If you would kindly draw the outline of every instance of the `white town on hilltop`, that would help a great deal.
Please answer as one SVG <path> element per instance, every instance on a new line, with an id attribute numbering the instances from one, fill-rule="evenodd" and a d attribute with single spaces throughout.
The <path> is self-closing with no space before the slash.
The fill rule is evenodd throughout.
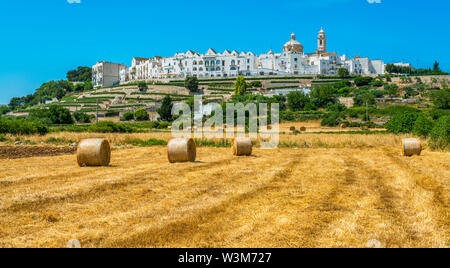
<path id="1" fill-rule="evenodd" d="M 103 61 L 93 65 L 93 75 L 92 80 L 95 87 L 100 86 L 107 87 L 133 81 L 172 78 L 181 78 L 191 76 L 195 76 L 199 78 L 214 78 L 244 76 L 289 75 L 336 75 L 339 68 L 346 68 L 352 74 L 370 75 L 375 74 L 384 74 L 386 64 L 381 60 L 372 60 L 366 57 L 357 56 L 353 59 L 349 59 L 346 55 L 339 56 L 336 52 L 327 52 L 327 37 L 322 27 L 317 38 L 318 43 L 316 52 L 310 53 L 304 53 L 304 47 L 296 38 L 295 33 L 291 34 L 290 40 L 284 45 L 282 53 L 276 53 L 271 50 L 258 56 L 251 52 L 241 52 L 225 50 L 222 54 L 210 49 L 204 55 L 190 50 L 185 53 L 176 53 L 173 57 L 133 58 L 131 66 Z"/>

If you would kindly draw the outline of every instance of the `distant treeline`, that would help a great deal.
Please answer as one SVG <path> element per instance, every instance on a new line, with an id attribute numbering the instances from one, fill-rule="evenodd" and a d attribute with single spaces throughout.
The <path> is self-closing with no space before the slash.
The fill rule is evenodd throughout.
<path id="1" fill-rule="evenodd" d="M 70 71 L 67 74 L 68 81 L 64 80 L 56 81 L 50 81 L 43 84 L 32 94 L 26 96 L 20 97 L 15 97 L 11 99 L 8 105 L 9 110 L 14 110 L 18 108 L 25 108 L 36 105 L 55 98 L 59 100 L 63 98 L 67 94 L 73 92 L 78 92 L 89 91 L 93 89 L 93 86 L 91 80 L 91 68 L 87 67 L 78 67 L 78 69 Z M 75 81 L 80 83 L 74 84 Z"/>
<path id="2" fill-rule="evenodd" d="M 417 69 L 409 66 L 399 66 L 392 64 L 387 64 L 386 67 L 386 72 L 393 74 L 407 74 L 420 76 L 423 75 L 448 75 L 448 73 L 442 71 L 439 66 L 439 62 L 435 62 L 432 69 L 431 68 L 425 69 L 420 69 L 422 68 Z"/>

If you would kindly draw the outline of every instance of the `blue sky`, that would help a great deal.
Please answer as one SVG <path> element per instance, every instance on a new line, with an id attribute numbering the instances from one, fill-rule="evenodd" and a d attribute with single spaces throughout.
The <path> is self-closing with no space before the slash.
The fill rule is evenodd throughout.
<path id="1" fill-rule="evenodd" d="M 50 80 L 65 79 L 66 72 L 79 66 L 92 66 L 96 61 L 106 60 L 129 65 L 132 57 L 171 56 L 177 52 L 184 52 L 189 49 L 204 52 L 210 47 L 221 52 L 226 49 L 259 53 L 266 52 L 271 48 L 278 52 L 289 39 L 291 32 L 295 32 L 299 41 L 305 46 L 305 52 L 313 52 L 316 48 L 316 38 L 321 26 L 325 29 L 328 39 L 328 50 L 341 54 L 367 56 L 387 62 L 401 61 L 410 62 L 419 67 L 431 66 L 436 59 L 444 70 L 450 71 L 450 56 L 448 52 L 450 40 L 450 22 L 448 18 L 450 0 L 383 0 L 379 3 L 368 3 L 373 0 L 289 0 L 201 1 L 98 0 L 23 0 L 19 1 L 0 1 L 0 103 L 7 104 L 11 97 L 30 94 L 43 83 Z"/>

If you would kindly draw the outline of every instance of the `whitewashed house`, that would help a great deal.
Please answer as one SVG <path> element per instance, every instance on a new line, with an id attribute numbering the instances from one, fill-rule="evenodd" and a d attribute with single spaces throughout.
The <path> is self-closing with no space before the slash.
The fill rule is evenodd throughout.
<path id="1" fill-rule="evenodd" d="M 296 38 L 295 33 L 291 34 L 291 38 L 283 47 L 282 52 L 276 53 L 272 50 L 258 56 L 251 52 L 242 52 L 225 50 L 222 54 L 211 48 L 204 54 L 190 50 L 184 53 L 177 53 L 171 57 L 162 57 L 144 58 L 134 57 L 130 68 L 123 65 L 104 62 L 97 63 L 93 68 L 93 77 L 94 85 L 108 86 L 118 82 L 123 82 L 156 79 L 179 78 L 194 76 L 201 78 L 234 77 L 241 75 L 246 76 L 275 75 L 316 75 L 337 74 L 339 68 L 347 68 L 351 74 L 384 74 L 385 66 L 383 61 L 357 57 L 350 59 L 345 55 L 341 56 L 334 52 L 327 52 L 327 37 L 322 27 L 317 37 L 317 50 L 313 53 L 304 53 L 304 46 Z"/>

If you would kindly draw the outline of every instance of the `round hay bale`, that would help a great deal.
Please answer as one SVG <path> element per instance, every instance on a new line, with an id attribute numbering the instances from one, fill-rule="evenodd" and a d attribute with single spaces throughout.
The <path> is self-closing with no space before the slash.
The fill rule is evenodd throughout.
<path id="1" fill-rule="evenodd" d="M 300 131 L 305 132 L 306 131 L 306 127 L 302 127 L 301 126 Z"/>
<path id="2" fill-rule="evenodd" d="M 348 127 L 347 124 L 341 124 L 340 127 L 344 129 Z"/>
<path id="3" fill-rule="evenodd" d="M 404 156 L 407 156 L 420 155 L 422 150 L 422 147 L 419 139 L 412 138 L 410 139 L 403 139 L 402 142 L 403 147 L 402 150 Z"/>
<path id="4" fill-rule="evenodd" d="M 77 148 L 77 162 L 80 167 L 89 166 L 108 166 L 110 162 L 111 154 L 110 144 L 107 140 L 99 138 L 100 139 L 88 139 L 82 140 L 79 144 Z"/>
<path id="5" fill-rule="evenodd" d="M 238 156 L 250 156 L 252 153 L 252 143 L 250 138 L 249 138 L 238 137 L 233 140 L 232 152 L 233 150 L 233 155 Z"/>
<path id="6" fill-rule="evenodd" d="M 194 162 L 196 158 L 196 145 L 193 139 L 192 138 L 186 139 L 188 138 L 176 138 L 171 140 L 170 140 L 168 144 L 168 159 L 170 163 L 185 162 Z"/>
<path id="7" fill-rule="evenodd" d="M 290 129 L 290 131 L 296 131 L 296 130 L 295 126 L 291 126 Z"/>
<path id="8" fill-rule="evenodd" d="M 267 128 L 267 130 L 272 130 L 272 126 L 270 125 L 268 125 Z"/>

